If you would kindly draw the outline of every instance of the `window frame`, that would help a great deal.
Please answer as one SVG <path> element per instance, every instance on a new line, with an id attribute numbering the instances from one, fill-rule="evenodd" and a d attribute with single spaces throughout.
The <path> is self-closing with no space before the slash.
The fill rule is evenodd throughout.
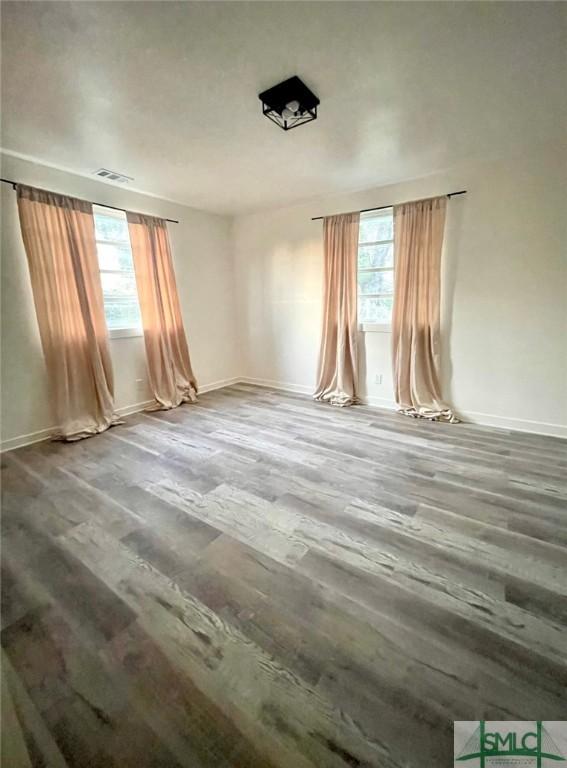
<path id="1" fill-rule="evenodd" d="M 107 325 L 108 335 L 110 339 L 115 339 L 137 337 L 143 336 L 143 328 L 141 323 L 137 326 L 127 326 L 119 328 L 109 328 L 105 310 L 105 321 Z M 124 246 L 126 241 L 114 239 L 98 238 L 96 232 L 96 225 L 95 227 L 95 241 L 97 248 L 97 258 L 99 271 L 99 275 L 106 273 L 123 275 L 126 270 L 121 270 L 105 269 L 101 267 L 98 251 L 98 247 L 99 243 L 119 246 Z M 93 217 L 98 213 L 107 216 L 112 216 L 118 219 L 125 220 L 126 216 L 124 211 L 96 204 L 93 207 Z M 128 238 L 128 243 L 131 252 L 131 245 L 130 238 Z M 136 296 L 139 305 L 139 297 L 136 289 Z"/>
<path id="2" fill-rule="evenodd" d="M 358 250 L 357 253 L 357 305 L 361 296 L 358 292 L 358 273 L 391 272 L 394 278 L 395 273 L 394 230 L 392 230 L 392 239 L 372 241 L 359 241 L 358 248 L 365 246 L 382 245 L 392 245 L 392 267 L 373 267 L 360 269 L 358 266 Z M 391 321 L 388 323 L 378 323 L 362 322 L 358 323 L 359 331 L 364 332 L 391 333 L 392 329 Z M 372 218 L 381 215 L 385 216 L 388 210 L 393 220 L 393 207 L 389 207 L 381 210 L 385 212 L 381 214 L 378 210 L 366 212 L 361 214 L 361 218 Z M 375 294 L 363 294 L 362 298 L 388 298 L 393 297 L 393 293 L 379 293 Z"/>

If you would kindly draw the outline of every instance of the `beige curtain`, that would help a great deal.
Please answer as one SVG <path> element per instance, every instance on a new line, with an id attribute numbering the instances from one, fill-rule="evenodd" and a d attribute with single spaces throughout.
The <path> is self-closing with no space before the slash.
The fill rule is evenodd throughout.
<path id="1" fill-rule="evenodd" d="M 135 272 L 143 326 L 150 386 L 156 401 L 155 409 L 167 409 L 196 400 L 197 384 L 192 368 L 182 319 L 166 223 L 163 219 L 127 212 Z"/>
<path id="2" fill-rule="evenodd" d="M 360 213 L 350 213 L 326 218 L 324 222 L 324 312 L 318 371 L 318 384 L 313 398 L 339 406 L 348 406 L 357 402 L 357 259 Z"/>
<path id="3" fill-rule="evenodd" d="M 118 420 L 113 411 L 113 380 L 96 248 L 92 207 L 90 203 L 18 184 L 17 189 L 18 209 L 23 240 L 27 256 L 38 323 L 47 369 L 52 404 L 56 421 L 60 430 L 58 436 L 67 440 L 76 440 L 103 431 Z"/>
<path id="4" fill-rule="evenodd" d="M 445 196 L 394 206 L 394 238 L 395 260 L 394 299 L 392 329 L 394 381 L 396 402 L 400 411 L 409 416 L 453 422 L 457 421 L 451 409 L 442 399 L 440 385 L 440 269 L 447 200 Z"/>

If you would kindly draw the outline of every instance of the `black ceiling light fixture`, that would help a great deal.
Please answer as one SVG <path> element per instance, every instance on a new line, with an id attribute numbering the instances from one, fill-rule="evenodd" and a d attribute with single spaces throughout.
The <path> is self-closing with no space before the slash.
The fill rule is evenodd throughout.
<path id="1" fill-rule="evenodd" d="M 317 119 L 317 108 L 320 102 L 316 95 L 305 85 L 299 77 L 294 76 L 259 94 L 262 105 L 263 114 L 286 131 L 298 126 Z"/>

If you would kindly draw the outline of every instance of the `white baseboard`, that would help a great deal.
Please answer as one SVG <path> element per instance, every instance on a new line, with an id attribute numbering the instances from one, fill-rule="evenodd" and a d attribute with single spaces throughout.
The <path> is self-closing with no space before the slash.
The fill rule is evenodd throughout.
<path id="1" fill-rule="evenodd" d="M 563 425 L 494 415 L 470 411 L 464 412 L 459 410 L 458 415 L 465 422 L 504 429 L 567 439 L 567 426 Z M 232 377 L 200 386 L 199 393 L 204 393 L 240 383 L 247 384 L 305 395 L 311 395 L 313 391 L 313 386 L 303 385 L 249 377 Z M 49 439 L 57 428 L 53 427 L 3 440 L 0 444 L 0 453 Z M 367 406 L 391 410 L 395 410 L 395 403 L 389 399 L 372 396 L 367 396 L 362 402 Z M 151 404 L 153 399 L 115 409 L 119 416 L 126 416 L 143 410 Z"/>
<path id="2" fill-rule="evenodd" d="M 125 416 L 133 414 L 143 410 L 151 405 L 156 401 L 152 399 L 141 402 L 125 406 L 115 409 L 115 413 L 120 416 Z"/>
<path id="3" fill-rule="evenodd" d="M 271 380 L 248 377 L 239 377 L 238 383 L 248 384 L 268 388 L 300 394 L 310 395 L 314 392 L 312 386 L 293 384 Z"/>
<path id="4" fill-rule="evenodd" d="M 242 381 L 242 377 L 234 377 L 230 378 L 216 381 L 209 384 L 199 385 L 199 394 L 203 394 L 210 391 L 233 385 Z"/>
<path id="5" fill-rule="evenodd" d="M 3 440 L 0 444 L 0 453 L 2 453 L 49 439 L 58 430 L 54 425 L 53 427 Z M 142 411 L 155 401 L 152 399 L 120 407 L 115 409 L 116 414 L 120 416 L 127 416 Z M 233 378 L 222 380 L 199 386 L 199 393 L 204 393 L 234 384 L 242 380 L 239 376 Z"/>
<path id="6" fill-rule="evenodd" d="M 382 398 L 374 396 L 368 396 L 361 399 L 362 404 L 367 405 L 371 407 L 375 407 L 390 410 L 396 410 L 396 405 L 394 401 L 386 398 Z"/>
<path id="7" fill-rule="evenodd" d="M 28 445 L 49 439 L 56 431 L 56 427 L 51 427 L 53 428 L 44 429 L 34 432 L 18 436 L 4 440 L 0 443 L 0 452 L 2 453 Z"/>
<path id="8" fill-rule="evenodd" d="M 49 439 L 57 432 L 57 427 L 53 427 L 3 440 L 0 444 L 0 453 L 2 453 Z M 120 407 L 115 409 L 115 413 L 119 416 L 125 416 L 133 414 L 143 410 L 154 402 L 152 399 L 145 401 Z"/>
<path id="9" fill-rule="evenodd" d="M 463 412 L 459 410 L 458 414 L 462 421 L 475 424 L 509 430 L 562 438 L 567 439 L 567 426 L 563 425 L 501 416 L 470 411 Z"/>
<path id="10" fill-rule="evenodd" d="M 314 385 L 309 386 L 256 378 L 250 377 L 244 377 L 239 379 L 239 383 L 243 383 L 263 387 L 300 394 L 312 395 L 314 390 Z M 395 403 L 389 399 L 370 396 L 365 398 L 361 398 L 361 404 L 391 410 L 395 409 Z"/>
<path id="11" fill-rule="evenodd" d="M 567 426 L 558 424 L 519 419 L 511 417 L 506 417 L 470 411 L 465 412 L 458 410 L 458 416 L 464 422 L 510 430 L 563 438 L 567 438 Z M 238 382 L 301 394 L 312 394 L 314 387 L 249 377 L 241 377 Z M 395 402 L 389 399 L 372 396 L 368 396 L 360 401 L 365 405 L 390 410 L 396 410 Z"/>

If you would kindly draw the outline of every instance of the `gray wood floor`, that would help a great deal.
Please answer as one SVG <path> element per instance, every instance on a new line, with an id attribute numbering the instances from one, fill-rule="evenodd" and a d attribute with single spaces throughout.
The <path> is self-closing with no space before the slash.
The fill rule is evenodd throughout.
<path id="1" fill-rule="evenodd" d="M 296 396 L 240 385 L 202 396 L 198 403 L 172 411 L 137 415 L 104 434 L 75 444 L 43 443 L 3 455 L 3 685 L 5 718 L 13 723 L 4 742 L 6 766 L 161 767 L 432 768 L 452 765 L 453 720 L 567 719 L 567 599 L 566 441 L 472 426 L 423 423 L 370 408 L 336 409 Z"/>

